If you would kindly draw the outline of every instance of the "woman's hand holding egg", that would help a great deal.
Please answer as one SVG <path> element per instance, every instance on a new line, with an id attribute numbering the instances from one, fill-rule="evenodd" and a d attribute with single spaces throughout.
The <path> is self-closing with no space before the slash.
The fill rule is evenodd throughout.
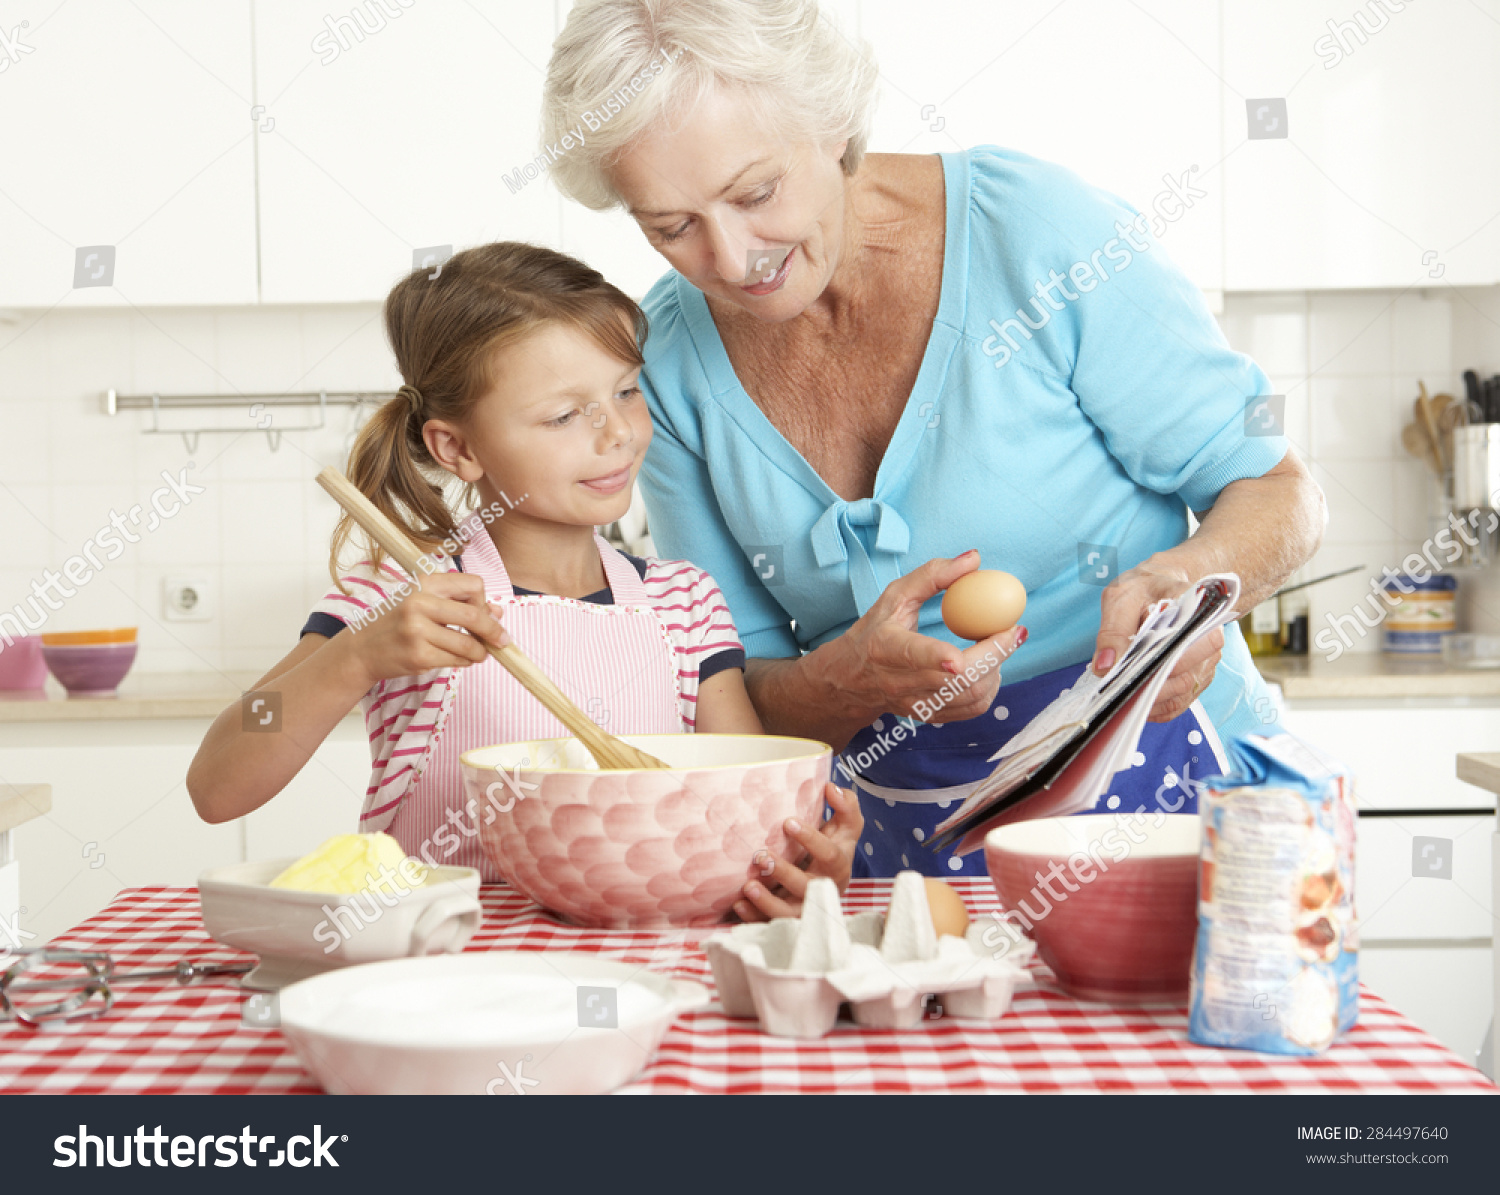
<path id="1" fill-rule="evenodd" d="M 1025 628 L 1019 626 L 962 650 L 945 641 L 916 632 L 922 605 L 979 567 L 979 553 L 972 550 L 954 559 L 934 559 L 888 585 L 870 609 L 838 638 L 803 659 L 815 660 L 827 692 L 845 698 L 844 713 L 865 723 L 884 713 L 913 716 L 918 701 L 931 708 L 939 691 L 955 676 L 973 667 L 978 677 L 928 717 L 934 723 L 963 721 L 987 712 L 1001 683 L 997 660 L 1005 660 L 1026 638 Z"/>
<path id="2" fill-rule="evenodd" d="M 377 615 L 373 621 L 346 636 L 340 635 L 332 642 L 347 639 L 345 646 L 355 657 L 372 687 L 377 681 L 447 667 L 463 667 L 483 661 L 488 653 L 483 640 L 500 647 L 511 640 L 486 600 L 483 581 L 473 574 L 457 573 L 436 573 L 421 579 L 419 589 L 409 593 L 393 607 Z"/>
<path id="3" fill-rule="evenodd" d="M 1097 674 L 1104 675 L 1126 649 L 1133 634 L 1138 630 L 1149 607 L 1159 600 L 1176 598 L 1195 584 L 1183 570 L 1148 560 L 1122 574 L 1101 592 L 1101 624 L 1092 665 Z M 1221 627 L 1200 638 L 1184 653 L 1160 691 L 1148 717 L 1151 722 L 1166 722 L 1184 713 L 1212 682 L 1225 642 Z"/>
<path id="4" fill-rule="evenodd" d="M 961 577 L 946 589 L 941 607 L 943 620 L 950 630 L 960 637 L 977 641 L 994 637 L 1010 630 L 1019 622 L 1026 605 L 1026 592 L 1020 581 L 1011 574 L 996 570 L 979 570 Z"/>

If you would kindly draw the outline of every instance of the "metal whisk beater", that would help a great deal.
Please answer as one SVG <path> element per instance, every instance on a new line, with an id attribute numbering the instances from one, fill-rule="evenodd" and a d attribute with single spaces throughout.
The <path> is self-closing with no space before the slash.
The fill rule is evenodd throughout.
<path id="1" fill-rule="evenodd" d="M 108 953 L 45 948 L 15 951 L 21 957 L 0 976 L 0 1019 L 13 1019 L 34 1029 L 47 1021 L 88 1019 L 102 1016 L 113 1007 L 115 984 L 170 979 L 183 986 L 207 977 L 244 975 L 255 967 L 254 961 L 222 964 L 183 960 L 172 967 L 116 973 L 114 959 Z M 65 977 L 24 980 L 28 973 L 47 966 L 74 967 L 75 973 Z M 43 992 L 67 993 L 54 1003 L 39 1005 L 17 1003 L 20 998 Z"/>

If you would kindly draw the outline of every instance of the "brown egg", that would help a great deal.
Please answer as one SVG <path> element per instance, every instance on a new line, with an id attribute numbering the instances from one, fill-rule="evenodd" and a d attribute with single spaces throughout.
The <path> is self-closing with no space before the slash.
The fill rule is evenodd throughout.
<path id="1" fill-rule="evenodd" d="M 942 618 L 949 629 L 962 638 L 978 641 L 1009 630 L 1019 622 L 1026 605 L 1026 592 L 1020 581 L 1011 574 L 996 570 L 980 570 L 962 577 L 946 589 L 941 606 Z"/>
<path id="2" fill-rule="evenodd" d="M 924 881 L 933 925 L 938 936 L 948 935 L 963 937 L 970 920 L 966 906 L 956 890 L 941 879 L 928 877 Z"/>

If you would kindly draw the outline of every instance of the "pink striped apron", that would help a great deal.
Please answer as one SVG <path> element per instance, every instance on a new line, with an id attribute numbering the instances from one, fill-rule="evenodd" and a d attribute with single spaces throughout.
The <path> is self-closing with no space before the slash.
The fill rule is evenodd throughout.
<path id="1" fill-rule="evenodd" d="M 676 651 L 639 575 L 628 560 L 596 533 L 595 538 L 614 604 L 608 606 L 555 596 L 516 596 L 503 564 L 488 534 L 476 535 L 462 554 L 465 571 L 480 576 L 512 640 L 582 709 L 612 733 L 680 733 L 686 730 L 680 711 Z M 360 821 L 362 831 L 388 830 L 409 854 L 437 863 L 478 868 L 487 883 L 501 878 L 483 854 L 474 817 L 466 810 L 459 759 L 463 752 L 490 744 L 567 736 L 569 732 L 492 657 L 480 663 L 451 671 L 422 772 L 395 808 Z M 374 800 L 367 797 L 366 815 Z"/>

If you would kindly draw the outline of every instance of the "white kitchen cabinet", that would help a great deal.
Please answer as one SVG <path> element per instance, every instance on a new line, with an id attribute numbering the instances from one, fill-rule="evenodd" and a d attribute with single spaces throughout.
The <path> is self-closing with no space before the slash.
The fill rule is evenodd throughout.
<path id="1" fill-rule="evenodd" d="M 161 719 L 0 723 L 0 784 L 27 781 L 52 785 L 51 812 L 12 831 L 15 855 L 20 864 L 20 928 L 42 943 L 99 911 L 124 887 L 163 885 L 193 886 L 204 869 L 231 863 L 307 853 L 333 834 L 355 831 L 370 767 L 366 733 L 359 718 L 342 722 L 290 785 L 268 805 L 241 821 L 211 826 L 198 818 L 184 785 L 187 768 L 209 726 L 210 719 Z"/>
<path id="2" fill-rule="evenodd" d="M 371 777 L 369 740 L 363 721 L 357 716 L 346 718 L 327 738 L 309 762 L 280 795 L 244 819 L 244 850 L 246 861 L 307 854 L 332 835 L 358 832 L 364 794 Z"/>
<path id="3" fill-rule="evenodd" d="M 1163 227 L 1161 246 L 1203 290 L 1222 290 L 1220 127 L 1216 73 L 1219 32 L 1218 7 L 1189 0 L 1151 0 L 1141 5 L 1121 5 L 1115 0 L 1077 0 L 1061 7 L 1046 0 L 936 0 L 916 11 L 907 0 L 824 0 L 847 32 L 870 41 L 880 68 L 880 93 L 871 144 L 873 152 L 934 153 L 994 143 L 1063 164 L 1089 182 L 1120 195 L 1144 211 L 1168 188 L 1164 175 L 1187 180 L 1205 195 Z M 667 267 L 623 213 L 595 213 L 566 202 L 562 214 L 562 247 L 594 265 L 632 294 L 641 294 Z M 1069 86 L 1060 62 L 1088 75 L 1088 88 Z M 1110 119 L 1099 118 L 1099 94 L 1111 95 Z"/>
<path id="4" fill-rule="evenodd" d="M 871 149 L 884 152 L 946 152 L 991 143 L 1062 164 L 1090 183 L 1121 196 L 1144 213 L 1170 187 L 1166 175 L 1206 193 L 1182 210 L 1165 201 L 1159 245 L 1204 291 L 1222 291 L 1222 203 L 1218 6 L 1195 0 L 1150 0 L 1124 5 L 1115 0 L 1076 0 L 1059 6 L 1050 0 L 940 0 L 914 8 L 908 0 L 859 0 L 860 31 L 874 46 L 883 82 Z"/>
<path id="5" fill-rule="evenodd" d="M 1360 809 L 1494 811 L 1495 799 L 1455 775 L 1455 760 L 1458 753 L 1494 750 L 1500 739 L 1500 702 L 1481 699 L 1435 698 L 1428 700 L 1387 701 L 1355 700 L 1290 700 L 1282 720 L 1286 728 L 1348 766 L 1355 774 Z"/>
<path id="6" fill-rule="evenodd" d="M 255 203 L 249 0 L 206 8 L 189 0 L 143 0 L 138 4 L 79 3 L 43 6 L 0 5 L 0 20 L 17 41 L 12 51 L 0 51 L 0 263 L 0 307 L 52 308 L 57 305 L 138 305 L 237 304 L 256 302 Z M 74 288 L 80 248 L 92 253 L 86 287 Z"/>
<path id="7" fill-rule="evenodd" d="M 1411 943 L 1404 945 L 1362 949 L 1359 962 L 1361 982 L 1470 1063 L 1476 1063 L 1476 1055 L 1493 1015 L 1492 951 L 1487 945 L 1451 946 Z"/>
<path id="8" fill-rule="evenodd" d="M 1225 287 L 1236 291 L 1494 284 L 1500 277 L 1500 222 L 1494 220 L 1500 177 L 1500 10 L 1492 3 L 1405 4 L 1397 11 L 1349 0 L 1224 0 Z M 1286 100 L 1286 121 L 1281 136 L 1250 140 L 1247 100 Z"/>
<path id="9" fill-rule="evenodd" d="M 0 783 L 0 961 L 11 950 L 24 945 L 25 939 L 18 929 L 20 904 L 19 865 L 15 857 L 13 835 L 23 825 L 47 814 L 51 808 L 50 785 L 23 783 L 17 784 Z"/>
<path id="10" fill-rule="evenodd" d="M 1500 739 L 1500 705 L 1490 700 L 1453 698 L 1397 701 L 1290 701 L 1282 717 L 1283 726 L 1352 770 L 1360 814 L 1357 830 L 1355 900 L 1360 926 L 1361 978 L 1370 988 L 1455 1051 L 1472 1060 L 1492 1016 L 1493 841 L 1496 825 L 1494 796 L 1456 778 L 1455 765 L 1458 753 L 1491 750 Z"/>
<path id="11" fill-rule="evenodd" d="M 1487 940 L 1493 932 L 1490 853 L 1496 818 L 1492 811 L 1460 816 L 1360 817 L 1357 824 L 1356 897 L 1361 939 L 1376 942 L 1401 940 L 1448 941 Z"/>
<path id="12" fill-rule="evenodd" d="M 1500 740 L 1500 708 L 1493 701 L 1435 700 L 1429 703 L 1290 702 L 1281 717 L 1284 727 L 1351 769 L 1359 808 L 1356 892 L 1362 939 L 1464 941 L 1487 938 L 1492 934 L 1490 840 L 1495 828 L 1495 797 L 1455 776 L 1457 754 L 1485 750 Z"/>
<path id="13" fill-rule="evenodd" d="M 2 56 L 0 307 L 107 304 L 166 305 L 378 301 L 412 264 L 416 249 L 529 239 L 580 255 L 632 294 L 641 294 L 667 267 L 623 213 L 594 213 L 561 199 L 544 172 L 528 180 L 515 173 L 536 158 L 541 87 L 552 40 L 571 4 L 507 0 L 432 5 L 403 0 L 331 10 L 310 0 L 241 0 L 208 8 L 182 0 L 144 0 L 139 4 L 71 3 L 40 17 L 8 3 L 2 9 L 24 48 Z M 1161 226 L 1161 246 L 1213 300 L 1224 291 L 1488 285 L 1500 281 L 1500 154 L 1500 12 L 1494 0 L 1387 8 L 1338 0 L 1140 0 L 936 0 L 915 10 L 906 0 L 827 0 L 850 31 L 871 40 L 882 69 L 873 150 L 935 153 L 992 142 L 1060 163 L 1145 210 L 1176 186 L 1207 193 Z M 1249 140 L 1246 100 L 1285 99 L 1288 137 Z M 91 260 L 89 286 L 74 287 L 78 250 L 114 249 L 112 285 L 93 278 L 108 255 Z"/>
<path id="14" fill-rule="evenodd" d="M 457 249 L 494 240 L 527 240 L 556 247 L 560 232 L 560 198 L 544 174 L 528 181 L 514 173 L 536 159 L 542 79 L 556 28 L 551 3 L 481 0 L 471 3 L 346 6 L 337 12 L 313 0 L 255 0 L 256 95 L 275 127 L 261 136 L 259 169 L 262 299 L 269 303 L 382 300 L 396 281 L 414 267 L 414 250 L 447 245 Z"/>

